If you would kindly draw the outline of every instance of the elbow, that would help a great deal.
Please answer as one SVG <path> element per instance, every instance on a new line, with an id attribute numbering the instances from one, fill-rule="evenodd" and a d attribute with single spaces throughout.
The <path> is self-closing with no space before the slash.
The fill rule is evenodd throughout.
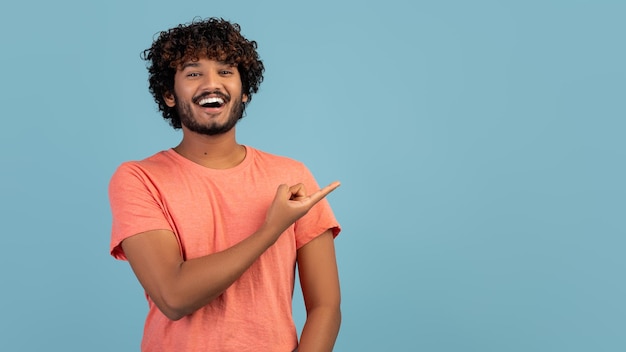
<path id="1" fill-rule="evenodd" d="M 159 310 L 171 321 L 177 321 L 194 312 L 213 301 L 218 296 L 203 297 L 200 299 L 194 300 L 187 295 L 180 293 L 175 290 L 170 290 L 166 292 L 162 292 L 158 300 L 153 300 Z"/>
<path id="2" fill-rule="evenodd" d="M 307 316 L 319 315 L 323 315 L 327 317 L 327 319 L 335 325 L 339 326 L 341 324 L 342 316 L 341 309 L 339 304 L 328 304 L 326 305 L 322 305 L 314 307 L 307 309 Z"/>
<path id="3" fill-rule="evenodd" d="M 306 304 L 306 308 L 307 314 L 309 314 L 315 311 L 322 311 L 329 315 L 334 317 L 340 321 L 341 319 L 341 299 L 339 295 L 333 299 L 330 297 L 326 297 L 326 299 L 322 301 L 313 302 L 310 304 Z"/>
<path id="4" fill-rule="evenodd" d="M 177 321 L 181 319 L 185 316 L 188 315 L 184 312 L 171 309 L 161 309 L 160 307 L 160 311 L 170 320 L 173 321 Z"/>
<path id="5" fill-rule="evenodd" d="M 340 326 L 341 326 L 342 316 L 341 310 L 339 306 L 335 306 L 337 307 L 330 307 L 327 309 L 327 313 L 329 318 L 329 322 L 331 326 L 335 326 L 338 331 Z"/>
<path id="6" fill-rule="evenodd" d="M 205 306 L 210 303 L 221 294 L 204 295 L 187 291 L 175 283 L 162 286 L 152 291 L 149 295 L 156 306 L 163 315 L 172 321 L 177 321 Z"/>
<path id="7" fill-rule="evenodd" d="M 334 322 L 338 325 L 336 326 L 340 326 L 341 324 L 342 319 L 342 315 L 340 307 L 338 306 L 334 312 Z"/>
<path id="8" fill-rule="evenodd" d="M 174 296 L 169 296 L 163 295 L 158 299 L 153 299 L 155 304 L 162 314 L 166 316 L 169 320 L 173 321 L 177 321 L 190 314 L 193 313 L 194 310 L 189 307 L 183 300 Z"/>
<path id="9" fill-rule="evenodd" d="M 173 305 L 161 304 L 157 304 L 158 309 L 160 310 L 162 314 L 166 316 L 169 320 L 174 321 L 180 320 L 181 319 L 191 313 L 189 313 L 181 307 L 171 306 Z"/>

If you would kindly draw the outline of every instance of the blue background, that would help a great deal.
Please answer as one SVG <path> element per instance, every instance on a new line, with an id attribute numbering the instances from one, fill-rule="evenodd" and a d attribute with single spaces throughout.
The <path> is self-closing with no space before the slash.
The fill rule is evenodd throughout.
<path id="1" fill-rule="evenodd" d="M 161 118 L 147 89 L 145 64 L 139 57 L 157 32 L 199 17 L 219 16 L 241 24 L 244 34 L 257 42 L 266 67 L 265 80 L 238 128 L 239 142 L 304 161 L 322 184 L 337 179 L 344 185 L 329 198 L 345 231 L 336 241 L 342 281 L 344 319 L 336 351 L 626 351 L 625 215 L 626 207 L 626 96 L 625 1 L 319 1 L 302 3 L 283 1 L 109 1 L 97 2 L 61 0 L 52 2 L 28 1 L 3 5 L 0 14 L 1 145 L 0 212 L 2 223 L 0 351 L 138 351 L 146 307 L 142 291 L 127 264 L 108 256 L 110 217 L 106 189 L 110 175 L 121 162 L 144 157 L 177 144 L 180 138 Z M 300 295 L 296 294 L 294 306 L 298 327 L 305 320 Z"/>

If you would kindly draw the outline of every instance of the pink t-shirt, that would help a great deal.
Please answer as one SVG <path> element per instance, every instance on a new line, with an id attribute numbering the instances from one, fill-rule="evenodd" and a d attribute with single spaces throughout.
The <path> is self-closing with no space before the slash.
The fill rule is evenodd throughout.
<path id="1" fill-rule="evenodd" d="M 181 156 L 171 149 L 156 154 L 144 160 L 124 163 L 120 166 L 111 179 L 109 191 L 113 220 L 110 251 L 116 259 L 127 260 L 120 245 L 124 239 L 142 232 L 160 229 L 170 230 L 176 235 L 183 258 L 190 259 L 203 256 L 229 248 L 253 233 L 261 226 L 279 184 L 304 183 L 309 194 L 319 188 L 312 175 L 302 163 L 247 147 L 247 155 L 242 163 L 233 168 L 222 170 L 205 168 Z M 163 315 L 148 296 L 149 308 L 142 341 L 142 351 L 188 352 L 193 351 L 293 351 L 297 346 L 297 336 L 291 310 L 297 249 L 331 228 L 335 237 L 341 230 L 325 198 L 293 225 L 230 287 L 219 297 L 203 308 L 177 321 L 172 321 Z"/>

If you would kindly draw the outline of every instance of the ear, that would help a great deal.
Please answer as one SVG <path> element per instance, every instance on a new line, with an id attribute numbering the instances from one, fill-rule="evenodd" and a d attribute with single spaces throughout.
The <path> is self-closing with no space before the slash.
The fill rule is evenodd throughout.
<path id="1" fill-rule="evenodd" d="M 242 101 L 243 103 L 247 103 L 248 101 L 248 96 L 247 94 L 243 94 L 242 97 Z"/>
<path id="2" fill-rule="evenodd" d="M 162 95 L 166 104 L 170 108 L 175 106 L 176 104 L 176 100 L 174 95 L 169 91 L 168 91 Z"/>

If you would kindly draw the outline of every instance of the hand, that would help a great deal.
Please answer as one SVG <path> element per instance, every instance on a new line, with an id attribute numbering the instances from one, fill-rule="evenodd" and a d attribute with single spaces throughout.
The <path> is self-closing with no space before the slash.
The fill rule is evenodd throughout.
<path id="1" fill-rule="evenodd" d="M 290 187 L 285 184 L 279 186 L 274 199 L 268 210 L 266 217 L 265 225 L 276 232 L 277 237 L 296 221 L 307 213 L 311 208 L 335 189 L 340 186 L 340 182 L 336 181 L 310 195 L 307 195 L 304 185 L 301 183 Z"/>

